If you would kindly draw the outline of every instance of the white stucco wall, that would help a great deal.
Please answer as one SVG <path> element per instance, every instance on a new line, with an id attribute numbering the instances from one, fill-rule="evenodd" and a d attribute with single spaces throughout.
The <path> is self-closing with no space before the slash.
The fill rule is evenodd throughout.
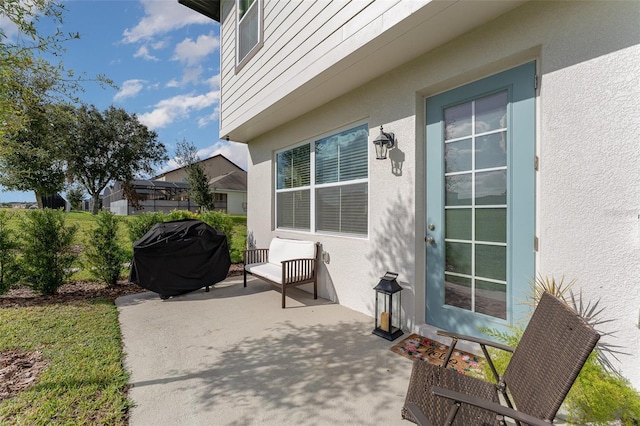
<path id="1" fill-rule="evenodd" d="M 425 233 L 424 98 L 531 60 L 537 60 L 540 78 L 539 96 L 537 100 L 537 147 L 541 164 L 537 179 L 537 225 L 540 244 L 536 267 L 541 275 L 577 279 L 576 287 L 589 299 L 601 298 L 604 315 L 617 321 L 602 327 L 617 331 L 615 342 L 632 355 L 620 356 L 622 372 L 640 390 L 640 371 L 635 360 L 640 354 L 640 147 L 640 24 L 640 2 L 533 2 L 517 9 L 409 63 L 399 64 L 395 70 L 249 143 L 248 233 L 257 247 L 266 247 L 274 235 L 319 240 L 332 260 L 321 268 L 320 295 L 372 316 L 374 295 L 372 288 L 387 269 L 400 273 L 405 327 L 415 329 L 424 319 L 424 237 Z M 387 161 L 377 161 L 370 144 L 369 200 L 370 212 L 369 238 L 357 239 L 274 230 L 273 151 L 362 119 L 369 123 L 371 141 L 377 136 L 380 124 L 397 135 L 398 147 Z M 402 160 L 402 174 L 391 174 L 391 160 Z"/>

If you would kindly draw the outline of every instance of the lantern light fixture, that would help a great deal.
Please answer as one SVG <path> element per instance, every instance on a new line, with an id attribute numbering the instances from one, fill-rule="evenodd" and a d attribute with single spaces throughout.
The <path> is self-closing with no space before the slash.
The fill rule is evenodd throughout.
<path id="1" fill-rule="evenodd" d="M 380 126 L 380 135 L 372 142 L 375 146 L 376 152 L 376 159 L 382 160 L 387 158 L 387 151 L 395 146 L 395 137 L 394 133 L 388 132 L 384 132 L 383 127 L 384 126 Z"/>

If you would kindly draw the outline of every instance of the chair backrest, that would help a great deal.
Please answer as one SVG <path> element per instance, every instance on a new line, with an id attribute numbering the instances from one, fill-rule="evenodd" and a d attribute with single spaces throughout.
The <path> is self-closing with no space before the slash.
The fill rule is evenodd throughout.
<path id="1" fill-rule="evenodd" d="M 580 371 L 600 337 L 590 324 L 563 301 L 545 291 L 542 296 L 504 374 L 504 379 L 513 401 L 518 410 L 542 419 L 552 421 Z"/>

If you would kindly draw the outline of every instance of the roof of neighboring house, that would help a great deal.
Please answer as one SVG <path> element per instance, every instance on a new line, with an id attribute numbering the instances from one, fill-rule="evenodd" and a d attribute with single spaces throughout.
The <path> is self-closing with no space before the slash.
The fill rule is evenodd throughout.
<path id="1" fill-rule="evenodd" d="M 232 161 L 227 158 L 221 154 L 216 155 L 196 162 L 196 164 L 201 163 L 208 163 L 213 161 L 217 159 L 221 159 L 225 161 L 231 165 L 235 168 L 246 173 L 246 171 Z M 180 170 L 184 169 L 187 166 L 182 166 L 184 167 L 179 167 L 175 169 L 169 170 L 162 173 L 153 177 L 153 179 L 159 179 Z"/>
<path id="2" fill-rule="evenodd" d="M 179 3 L 192 9 L 220 23 L 220 0 L 178 0 L 178 4 Z"/>
<path id="3" fill-rule="evenodd" d="M 175 188 L 186 189 L 190 188 L 189 184 L 184 182 L 158 181 L 160 180 L 132 180 L 132 186 L 138 188 L 144 187 L 167 188 Z"/>
<path id="4" fill-rule="evenodd" d="M 237 191 L 247 191 L 247 176 L 246 172 L 244 173 L 234 171 L 214 178 L 209 181 L 209 185 L 215 189 L 221 189 Z"/>

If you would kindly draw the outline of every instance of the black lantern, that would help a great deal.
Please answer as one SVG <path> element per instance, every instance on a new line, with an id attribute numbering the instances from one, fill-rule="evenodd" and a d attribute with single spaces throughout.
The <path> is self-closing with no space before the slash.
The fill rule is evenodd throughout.
<path id="1" fill-rule="evenodd" d="M 387 159 L 387 150 L 393 148 L 395 145 L 395 137 L 393 133 L 385 133 L 382 126 L 380 126 L 380 134 L 373 142 L 375 146 L 376 152 L 376 159 Z"/>
<path id="2" fill-rule="evenodd" d="M 401 317 L 401 297 L 400 293 L 403 289 L 396 281 L 398 274 L 391 272 L 387 272 L 374 289 L 376 291 L 375 308 L 375 327 L 372 333 L 391 341 L 403 334 L 400 319 Z M 397 298 L 393 296 L 397 293 Z"/>

